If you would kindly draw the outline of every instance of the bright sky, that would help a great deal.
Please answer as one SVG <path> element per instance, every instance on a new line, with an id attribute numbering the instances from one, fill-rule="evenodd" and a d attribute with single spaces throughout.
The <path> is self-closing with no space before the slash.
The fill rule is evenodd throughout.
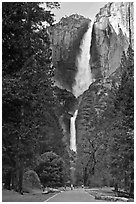
<path id="1" fill-rule="evenodd" d="M 88 18 L 93 19 L 98 12 L 99 12 L 100 8 L 101 8 L 108 2 L 75 2 L 71 1 L 73 2 L 60 2 L 61 6 L 61 8 L 59 9 L 53 9 L 52 12 L 57 16 L 55 17 L 57 23 L 62 17 L 69 16 L 73 14 L 77 14 L 76 13 L 84 16 L 85 17 L 90 17 Z"/>

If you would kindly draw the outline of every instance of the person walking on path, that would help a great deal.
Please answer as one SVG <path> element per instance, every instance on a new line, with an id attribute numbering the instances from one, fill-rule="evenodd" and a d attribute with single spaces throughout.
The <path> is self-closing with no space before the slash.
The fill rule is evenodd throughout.
<path id="1" fill-rule="evenodd" d="M 71 190 L 75 189 L 74 188 L 72 183 L 71 186 Z"/>

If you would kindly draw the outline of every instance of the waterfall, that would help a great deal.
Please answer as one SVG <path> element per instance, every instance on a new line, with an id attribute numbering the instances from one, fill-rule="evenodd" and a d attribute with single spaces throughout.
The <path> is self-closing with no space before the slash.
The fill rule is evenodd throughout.
<path id="1" fill-rule="evenodd" d="M 77 97 L 81 95 L 84 91 L 88 89 L 90 84 L 92 83 L 92 78 L 90 66 L 90 51 L 92 35 L 93 22 L 89 23 L 87 32 L 84 35 L 80 45 L 80 52 L 76 59 L 77 73 L 75 77 L 75 82 L 72 88 L 72 90 L 73 94 Z M 70 149 L 73 149 L 71 150 L 76 151 L 76 132 L 75 123 L 78 111 L 79 110 L 76 110 L 73 116 L 72 118 L 71 116 L 70 132 L 71 136 L 70 141 Z"/>
<path id="2" fill-rule="evenodd" d="M 71 116 L 70 123 L 70 136 L 71 134 L 70 141 L 70 149 L 74 151 L 76 151 L 76 134 L 75 121 L 77 116 L 78 110 L 76 110 L 73 116 L 72 118 Z"/>
<path id="3" fill-rule="evenodd" d="M 83 93 L 84 91 L 88 89 L 90 84 L 92 83 L 92 79 L 90 65 L 90 50 L 92 35 L 93 22 L 89 23 L 87 32 L 84 35 L 80 45 L 80 52 L 76 59 L 77 73 L 75 77 L 75 83 L 72 88 L 73 90 L 73 94 L 77 97 Z"/>

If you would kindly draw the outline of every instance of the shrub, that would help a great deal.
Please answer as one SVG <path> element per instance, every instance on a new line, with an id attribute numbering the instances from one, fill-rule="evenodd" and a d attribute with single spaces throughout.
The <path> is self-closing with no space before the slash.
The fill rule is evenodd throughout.
<path id="1" fill-rule="evenodd" d="M 58 186 L 63 186 L 64 184 L 64 163 L 63 159 L 56 154 L 52 152 L 47 152 L 43 154 L 42 154 L 40 158 L 39 163 L 35 169 L 37 173 L 38 174 L 42 184 L 44 187 L 49 186 L 53 187 Z"/>

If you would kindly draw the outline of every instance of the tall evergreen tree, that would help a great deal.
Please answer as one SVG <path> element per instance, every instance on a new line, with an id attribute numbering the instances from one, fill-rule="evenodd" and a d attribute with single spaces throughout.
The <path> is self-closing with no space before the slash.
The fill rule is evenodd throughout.
<path id="1" fill-rule="evenodd" d="M 115 121 L 112 125 L 113 133 L 113 142 L 111 150 L 111 159 L 112 157 L 111 164 L 111 171 L 115 180 L 115 182 L 122 184 L 122 187 L 132 195 L 134 190 L 134 156 L 134 53 L 131 47 L 128 48 L 127 56 L 123 55 L 121 65 L 122 73 L 121 82 L 116 95 L 115 102 L 115 108 L 116 114 Z"/>
<path id="2" fill-rule="evenodd" d="M 5 2 L 2 5 L 2 28 L 3 35 L 2 42 L 3 50 L 2 54 L 3 66 L 3 170 L 3 175 L 6 183 L 6 187 L 9 188 L 10 181 L 11 177 L 10 174 L 13 173 L 12 178 L 12 183 L 16 189 L 21 192 L 22 190 L 22 183 L 24 167 L 31 161 L 34 156 L 34 154 L 38 148 L 38 141 L 44 133 L 43 129 L 51 123 L 55 124 L 58 131 L 56 134 L 62 135 L 61 129 L 58 129 L 54 118 L 56 103 L 57 105 L 56 97 L 54 96 L 52 76 L 53 76 L 53 68 L 51 62 L 51 53 L 49 37 L 46 29 L 43 24 L 45 22 L 51 25 L 54 21 L 54 16 L 50 11 L 46 11 L 41 5 L 41 3 L 33 2 L 11 2 L 13 3 Z M 59 3 L 47 3 L 47 7 L 58 7 Z M 47 113 L 50 117 L 47 122 Z"/>

